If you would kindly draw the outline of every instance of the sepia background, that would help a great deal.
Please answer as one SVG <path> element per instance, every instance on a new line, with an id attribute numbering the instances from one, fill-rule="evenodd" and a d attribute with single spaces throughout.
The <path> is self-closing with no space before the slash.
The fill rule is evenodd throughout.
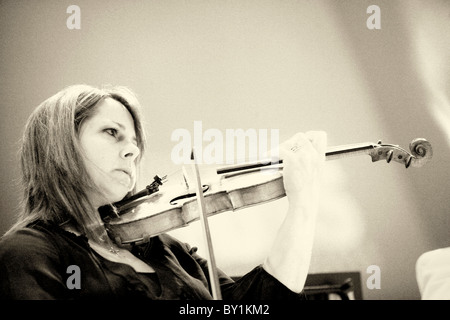
<path id="1" fill-rule="evenodd" d="M 115 84 L 128 86 L 138 95 L 143 106 L 150 144 L 139 186 L 144 187 L 156 173 L 160 175 L 180 170 L 171 160 L 171 152 L 176 143 L 170 139 L 173 131 L 183 128 L 192 132 L 195 121 L 201 121 L 204 129 L 278 129 L 281 142 L 299 131 L 322 130 L 327 131 L 329 146 L 378 141 L 399 145 L 406 149 L 413 138 L 426 138 L 433 146 L 434 158 L 423 167 L 406 169 L 398 163 L 372 162 L 368 155 L 326 162 L 325 179 L 310 273 L 360 271 L 364 299 L 421 299 L 414 272 L 417 257 L 426 251 L 450 245 L 450 160 L 450 2 L 445 0 L 309 1 L 240 1 L 235 0 L 151 1 L 146 0 L 122 1 L 50 1 L 0 0 L 0 40 L 1 204 L 0 233 L 5 232 L 14 221 L 21 193 L 19 184 L 18 149 L 24 124 L 32 110 L 42 101 L 68 85 L 82 83 L 94 85 Z M 242 275 L 263 261 L 284 216 L 287 200 L 283 198 L 265 205 L 209 218 L 217 264 L 230 275 Z M 195 221 L 191 226 L 172 232 L 178 238 L 204 250 L 200 226 Z M 65 10 L 71 5 L 78 5 L 81 11 L 81 29 L 68 29 L 66 22 L 70 15 Z M 381 11 L 381 29 L 368 29 L 366 23 L 371 14 L 366 11 L 370 5 L 378 5 Z M 379 266 L 381 287 L 373 290 L 366 285 L 371 270 L 370 266 Z"/>

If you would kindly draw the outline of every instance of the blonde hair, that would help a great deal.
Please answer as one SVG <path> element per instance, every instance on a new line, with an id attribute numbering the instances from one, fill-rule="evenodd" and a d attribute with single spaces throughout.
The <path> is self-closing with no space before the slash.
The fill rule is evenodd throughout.
<path id="1" fill-rule="evenodd" d="M 140 105 L 135 95 L 126 87 L 113 87 L 97 88 L 86 85 L 74 85 L 66 88 L 41 103 L 34 111 L 29 118 L 24 131 L 20 153 L 23 190 L 23 208 L 17 222 L 7 233 L 39 220 L 50 221 L 59 225 L 70 220 L 80 232 L 88 236 L 99 235 L 93 229 L 102 225 L 100 216 L 90 201 L 88 195 L 96 190 L 96 186 L 88 174 L 84 165 L 78 134 L 82 123 L 94 113 L 99 102 L 106 98 L 112 98 L 123 104 L 133 117 L 138 145 L 141 152 L 137 160 L 139 163 L 145 148 L 145 138 L 140 111 Z"/>

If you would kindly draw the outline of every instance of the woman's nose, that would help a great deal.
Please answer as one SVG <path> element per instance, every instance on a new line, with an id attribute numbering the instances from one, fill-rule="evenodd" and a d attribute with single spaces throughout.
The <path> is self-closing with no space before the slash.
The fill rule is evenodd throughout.
<path id="1" fill-rule="evenodd" d="M 130 159 L 134 161 L 139 155 L 140 154 L 140 150 L 138 146 L 133 142 L 129 141 L 131 142 L 127 142 L 123 149 L 121 151 L 121 157 L 125 159 L 125 158 Z"/>

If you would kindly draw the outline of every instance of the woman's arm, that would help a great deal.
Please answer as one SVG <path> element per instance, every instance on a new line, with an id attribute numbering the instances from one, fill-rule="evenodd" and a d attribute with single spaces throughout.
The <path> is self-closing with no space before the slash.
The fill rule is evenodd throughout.
<path id="1" fill-rule="evenodd" d="M 283 176 L 284 184 L 289 203 L 287 214 L 278 232 L 271 250 L 262 267 L 292 291 L 297 292 L 302 292 L 308 274 L 314 238 L 316 221 L 319 203 L 321 173 L 325 159 L 326 144 L 327 138 L 325 132 L 309 132 L 297 134 L 280 146 L 280 156 L 284 162 Z"/>

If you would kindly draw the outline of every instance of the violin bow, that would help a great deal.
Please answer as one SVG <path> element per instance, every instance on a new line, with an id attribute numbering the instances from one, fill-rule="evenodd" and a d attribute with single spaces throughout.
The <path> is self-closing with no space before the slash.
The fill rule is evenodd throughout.
<path id="1" fill-rule="evenodd" d="M 208 223 L 207 218 L 206 208 L 204 198 L 202 185 L 199 172 L 198 166 L 195 155 L 195 151 L 196 150 L 192 149 L 191 158 L 193 161 L 194 170 L 196 179 L 196 192 L 199 211 L 200 220 L 202 227 L 204 239 L 206 245 L 207 251 L 207 262 L 209 265 L 208 269 L 212 294 L 214 300 L 222 300 L 220 289 L 217 272 L 216 265 L 210 232 Z"/>

